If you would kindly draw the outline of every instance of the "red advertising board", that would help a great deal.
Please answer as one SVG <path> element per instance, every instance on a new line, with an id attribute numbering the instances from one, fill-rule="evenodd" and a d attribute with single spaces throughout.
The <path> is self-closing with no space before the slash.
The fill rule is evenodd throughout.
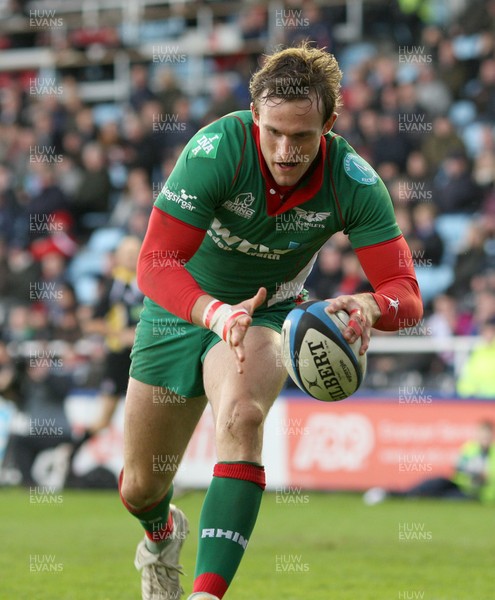
<path id="1" fill-rule="evenodd" d="M 373 486 L 401 490 L 432 476 L 451 474 L 459 448 L 464 442 L 472 437 L 477 421 L 488 418 L 495 421 L 495 402 L 434 400 L 417 404 L 401 404 L 397 400 L 381 401 L 374 399 L 350 399 L 342 402 L 331 403 L 294 399 L 287 402 L 285 424 L 288 435 L 288 484 L 313 489 L 334 489 L 363 490 Z"/>

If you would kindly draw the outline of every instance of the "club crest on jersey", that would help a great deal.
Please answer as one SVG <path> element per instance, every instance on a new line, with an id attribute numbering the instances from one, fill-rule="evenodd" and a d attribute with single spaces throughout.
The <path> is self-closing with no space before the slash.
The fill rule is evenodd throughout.
<path id="1" fill-rule="evenodd" d="M 374 185 L 378 180 L 378 175 L 376 172 L 363 158 L 356 154 L 351 153 L 347 153 L 344 159 L 344 169 L 348 176 L 359 183 L 367 185 Z"/>
<path id="2" fill-rule="evenodd" d="M 196 145 L 189 150 L 188 157 L 193 158 L 209 158 L 214 159 L 216 156 L 219 144 L 224 133 L 217 133 L 209 132 L 211 133 L 199 135 L 200 136 L 195 139 Z"/>
<path id="3" fill-rule="evenodd" d="M 323 223 L 331 214 L 331 212 L 326 212 L 308 211 L 296 206 L 295 208 L 291 210 L 276 216 L 276 231 L 290 231 L 294 232 L 299 231 L 308 231 L 315 228 L 323 229 L 326 227 Z"/>
<path id="4" fill-rule="evenodd" d="M 241 193 L 236 196 L 234 200 L 228 200 L 222 205 L 225 209 L 230 211 L 243 218 L 250 219 L 254 215 L 255 211 L 254 209 L 250 208 L 253 203 L 255 198 L 251 192 L 247 192 L 245 193 Z"/>

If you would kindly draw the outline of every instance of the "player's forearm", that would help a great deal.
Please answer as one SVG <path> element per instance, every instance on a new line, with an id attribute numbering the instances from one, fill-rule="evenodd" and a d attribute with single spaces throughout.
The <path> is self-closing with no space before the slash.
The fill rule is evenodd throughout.
<path id="1" fill-rule="evenodd" d="M 206 294 L 185 267 L 186 263 L 190 260 L 199 247 L 205 235 L 205 231 L 189 226 L 167 215 L 155 207 L 151 215 L 147 233 L 143 243 L 137 266 L 137 280 L 140 290 L 149 298 L 173 314 L 191 322 L 193 308 L 197 300 Z"/>
<path id="2" fill-rule="evenodd" d="M 374 290 L 372 296 L 380 311 L 380 315 L 373 325 L 377 330 L 392 331 L 413 326 L 421 319 L 423 312 L 423 306 L 420 292 L 414 270 L 412 257 L 405 239 L 401 236 L 388 242 L 358 249 L 356 252 L 364 271 Z"/>
<path id="3" fill-rule="evenodd" d="M 197 299 L 205 293 L 190 274 L 183 267 L 162 269 L 153 266 L 154 258 L 152 254 L 143 254 L 140 260 L 141 265 L 138 271 L 138 285 L 143 294 L 171 313 L 190 322 L 192 317 L 191 313 Z"/>
<path id="4" fill-rule="evenodd" d="M 231 329 L 239 317 L 248 313 L 244 307 L 233 307 L 214 298 L 205 292 L 187 270 L 185 266 L 200 246 L 206 231 L 188 225 L 164 213 L 155 207 L 151 215 L 148 228 L 138 261 L 137 272 L 138 286 L 146 296 L 176 316 L 200 326 L 211 329 L 223 339 L 229 341 Z"/>
<path id="5" fill-rule="evenodd" d="M 412 327 L 420 320 L 423 314 L 423 307 L 418 285 L 415 279 L 410 279 L 404 277 L 393 281 L 378 287 L 372 295 L 380 309 L 381 315 L 374 325 L 374 328 L 385 331 L 395 331 L 401 329 Z"/>

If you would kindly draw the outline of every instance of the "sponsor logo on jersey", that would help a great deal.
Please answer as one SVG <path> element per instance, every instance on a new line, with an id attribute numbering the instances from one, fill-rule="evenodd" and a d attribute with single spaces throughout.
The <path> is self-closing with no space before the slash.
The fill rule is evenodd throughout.
<path id="1" fill-rule="evenodd" d="M 244 218 L 249 219 L 254 215 L 255 211 L 254 209 L 250 208 L 253 203 L 255 198 L 251 192 L 247 192 L 245 193 L 241 193 L 236 196 L 234 200 L 227 200 L 223 205 L 224 208 L 234 213 L 239 216 Z"/>
<path id="2" fill-rule="evenodd" d="M 195 146 L 189 150 L 188 157 L 193 158 L 216 158 L 218 147 L 224 133 L 212 133 L 203 134 L 196 138 L 196 146 Z"/>
<path id="3" fill-rule="evenodd" d="M 280 256 L 292 251 L 292 248 L 284 249 L 273 249 L 261 244 L 254 243 L 235 235 L 216 218 L 215 217 L 207 233 L 218 247 L 224 250 L 230 251 L 234 250 L 269 260 L 280 260 Z"/>
<path id="4" fill-rule="evenodd" d="M 197 208 L 191 203 L 191 200 L 196 200 L 197 196 L 188 194 L 185 189 L 181 189 L 179 193 L 174 192 L 166 186 L 162 189 L 162 193 L 167 200 L 177 203 L 182 209 L 192 211 Z"/>
<path id="5" fill-rule="evenodd" d="M 379 180 L 378 175 L 376 172 L 363 158 L 356 154 L 351 153 L 347 153 L 344 159 L 344 169 L 348 176 L 359 183 L 367 185 L 373 185 Z"/>

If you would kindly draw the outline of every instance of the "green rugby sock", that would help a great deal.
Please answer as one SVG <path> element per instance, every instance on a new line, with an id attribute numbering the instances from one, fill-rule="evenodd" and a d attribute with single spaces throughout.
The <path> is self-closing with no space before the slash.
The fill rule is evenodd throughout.
<path id="1" fill-rule="evenodd" d="M 168 539 L 173 532 L 173 520 L 172 515 L 169 509 L 171 500 L 173 495 L 173 483 L 170 487 L 167 493 L 157 502 L 138 510 L 128 504 L 122 495 L 121 490 L 123 475 L 122 470 L 119 480 L 119 491 L 122 502 L 128 511 L 139 520 L 145 530 L 146 538 L 145 540 L 146 546 L 151 552 L 158 553 L 168 543 Z"/>
<path id="2" fill-rule="evenodd" d="M 214 475 L 204 502 L 200 519 L 199 536 L 199 543 L 193 592 L 206 592 L 222 598 L 231 582 L 240 563 L 256 521 L 265 484 L 265 473 L 263 467 L 254 463 L 244 462 L 221 463 L 215 464 Z"/>

